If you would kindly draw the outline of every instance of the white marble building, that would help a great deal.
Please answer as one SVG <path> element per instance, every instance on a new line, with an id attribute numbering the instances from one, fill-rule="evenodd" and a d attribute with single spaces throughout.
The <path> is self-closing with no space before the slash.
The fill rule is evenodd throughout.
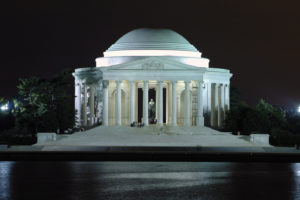
<path id="1" fill-rule="evenodd" d="M 82 126 L 91 126 L 96 123 L 100 123 L 106 126 L 115 125 L 128 125 L 133 122 L 142 122 L 147 126 L 155 120 L 158 126 L 166 125 L 177 126 L 209 126 L 217 128 L 221 127 L 226 112 L 229 108 L 229 89 L 230 79 L 232 75 L 229 70 L 209 67 L 209 59 L 202 57 L 200 52 L 181 35 L 171 30 L 165 29 L 152 29 L 144 28 L 134 30 L 124 35 L 104 53 L 103 57 L 96 58 L 96 67 L 79 68 L 72 74 L 75 78 L 75 105 L 77 112 L 77 125 Z"/>

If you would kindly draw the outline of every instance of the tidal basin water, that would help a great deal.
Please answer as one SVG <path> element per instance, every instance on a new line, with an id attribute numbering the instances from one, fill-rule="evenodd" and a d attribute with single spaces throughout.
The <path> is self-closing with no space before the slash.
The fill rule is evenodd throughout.
<path id="1" fill-rule="evenodd" d="M 184 162 L 0 162 L 0 199 L 103 199 L 164 199 L 180 200 L 185 199 L 219 200 L 232 199 L 281 199 L 300 199 L 300 163 L 240 163 Z"/>

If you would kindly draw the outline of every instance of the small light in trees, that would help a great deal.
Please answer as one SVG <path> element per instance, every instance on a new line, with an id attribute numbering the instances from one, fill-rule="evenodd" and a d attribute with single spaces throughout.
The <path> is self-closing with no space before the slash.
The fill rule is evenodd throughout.
<path id="1" fill-rule="evenodd" d="M 5 111 L 8 110 L 8 104 L 3 105 L 1 107 L 1 111 Z"/>
<path id="2" fill-rule="evenodd" d="M 297 112 L 300 113 L 300 106 L 298 106 Z"/>

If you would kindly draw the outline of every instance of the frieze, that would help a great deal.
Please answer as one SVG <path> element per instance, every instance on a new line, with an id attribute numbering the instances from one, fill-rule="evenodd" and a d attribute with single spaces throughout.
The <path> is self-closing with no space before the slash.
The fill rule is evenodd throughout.
<path id="1" fill-rule="evenodd" d="M 148 62 L 141 65 L 142 70 L 151 70 L 164 69 L 164 64 L 160 62 L 156 62 L 152 61 L 153 62 Z"/>

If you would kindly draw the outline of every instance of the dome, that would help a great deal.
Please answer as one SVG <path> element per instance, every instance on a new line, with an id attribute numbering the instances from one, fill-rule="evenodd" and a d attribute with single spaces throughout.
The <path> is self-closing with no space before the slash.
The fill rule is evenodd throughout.
<path id="1" fill-rule="evenodd" d="M 199 51 L 182 36 L 174 31 L 167 29 L 140 28 L 129 32 L 121 37 L 115 44 L 111 45 L 107 51 L 105 52 L 108 56 L 114 52 L 127 51 L 132 51 L 141 50 L 148 51 L 159 50 L 166 51 L 164 50 L 173 51 L 185 51 L 199 53 Z"/>

